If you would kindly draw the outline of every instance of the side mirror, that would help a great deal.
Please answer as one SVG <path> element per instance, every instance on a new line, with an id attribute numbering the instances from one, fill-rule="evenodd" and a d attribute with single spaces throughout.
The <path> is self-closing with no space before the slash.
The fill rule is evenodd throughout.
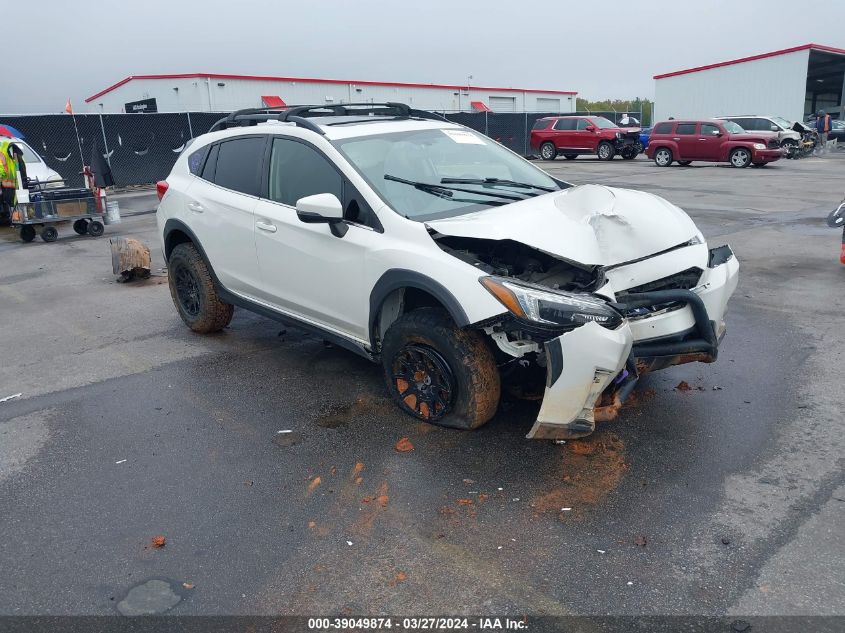
<path id="1" fill-rule="evenodd" d="M 719 137 L 723 136 L 722 135 L 722 132 L 718 130 L 715 130 L 710 133 L 714 136 Z"/>
<path id="2" fill-rule="evenodd" d="M 776 124 L 775 126 L 774 124 L 770 126 L 771 131 L 776 132 L 780 131 L 780 129 Z"/>
<path id="3" fill-rule="evenodd" d="M 343 210 L 340 201 L 333 193 L 322 193 L 301 198 L 296 203 L 296 209 L 299 220 L 303 222 L 316 224 L 321 223 L 329 224 L 332 233 L 338 237 L 343 237 L 349 228 L 343 222 Z"/>
<path id="4" fill-rule="evenodd" d="M 588 125 L 586 128 L 586 130 L 592 132 L 596 130 L 596 127 L 592 125 Z"/>

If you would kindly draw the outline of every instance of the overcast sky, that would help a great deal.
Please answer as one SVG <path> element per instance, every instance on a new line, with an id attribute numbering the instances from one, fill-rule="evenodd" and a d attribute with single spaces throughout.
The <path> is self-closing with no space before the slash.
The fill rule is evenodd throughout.
<path id="1" fill-rule="evenodd" d="M 585 2 L 526 0 L 446 1 L 307 0 L 303 2 L 252 0 L 87 0 L 79 4 L 64 0 L 7 0 L 0 23 L 11 26 L 15 49 L 6 48 L 5 61 L 17 58 L 17 75 L 5 77 L 0 93 L 0 113 L 61 111 L 69 96 L 80 111 L 85 98 L 129 75 L 197 72 L 276 75 L 339 79 L 463 84 L 471 74 L 475 85 L 574 90 L 587 99 L 653 97 L 654 74 L 812 42 L 845 48 L 845 2 L 838 0 L 656 0 Z"/>

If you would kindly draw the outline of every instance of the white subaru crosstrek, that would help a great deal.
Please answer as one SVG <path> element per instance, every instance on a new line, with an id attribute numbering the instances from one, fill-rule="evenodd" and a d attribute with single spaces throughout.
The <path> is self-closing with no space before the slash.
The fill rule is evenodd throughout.
<path id="1" fill-rule="evenodd" d="M 445 426 L 468 429 L 484 425 L 496 412 L 502 389 L 543 400 L 528 438 L 578 438 L 594 431 L 596 419 L 611 418 L 642 373 L 692 361 L 713 362 L 725 329 L 726 303 L 737 285 L 738 263 L 728 245 L 710 249 L 692 220 L 677 206 L 648 193 L 591 184 L 574 186 L 553 177 L 484 135 L 401 104 L 386 103 L 239 111 L 222 120 L 181 154 L 167 180 L 159 183 L 158 221 L 174 304 L 184 322 L 195 332 L 217 332 L 229 324 L 235 305 L 315 332 L 325 339 L 383 364 L 386 386 L 399 407 L 414 417 Z"/>

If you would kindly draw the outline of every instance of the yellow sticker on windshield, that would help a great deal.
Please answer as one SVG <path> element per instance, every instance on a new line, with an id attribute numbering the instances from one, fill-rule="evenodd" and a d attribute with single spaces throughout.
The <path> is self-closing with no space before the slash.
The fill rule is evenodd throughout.
<path id="1" fill-rule="evenodd" d="M 443 129 L 441 131 L 455 142 L 463 144 L 469 144 L 486 145 L 485 141 L 477 135 L 466 130 L 461 130 Z"/>

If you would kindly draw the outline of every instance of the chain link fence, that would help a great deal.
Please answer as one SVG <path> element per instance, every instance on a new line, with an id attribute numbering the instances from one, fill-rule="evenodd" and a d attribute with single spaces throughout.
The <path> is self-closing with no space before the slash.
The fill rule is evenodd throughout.
<path id="1" fill-rule="evenodd" d="M 69 186 L 83 186 L 82 167 L 89 164 L 95 148 L 107 158 L 116 186 L 144 185 L 166 178 L 176 159 L 190 139 L 207 132 L 212 125 L 228 113 L 222 112 L 186 112 L 182 113 L 116 114 L 42 115 L 0 115 L 0 122 L 17 128 L 23 135 L 25 142 L 41 156 L 48 166 L 58 172 Z M 483 133 L 520 155 L 531 156 L 530 131 L 538 119 L 547 116 L 558 116 L 563 113 L 441 112 L 446 119 Z M 574 112 L 566 114 L 577 115 L 603 116 L 617 123 L 623 113 L 609 112 Z M 640 120 L 640 113 L 629 113 Z"/>

